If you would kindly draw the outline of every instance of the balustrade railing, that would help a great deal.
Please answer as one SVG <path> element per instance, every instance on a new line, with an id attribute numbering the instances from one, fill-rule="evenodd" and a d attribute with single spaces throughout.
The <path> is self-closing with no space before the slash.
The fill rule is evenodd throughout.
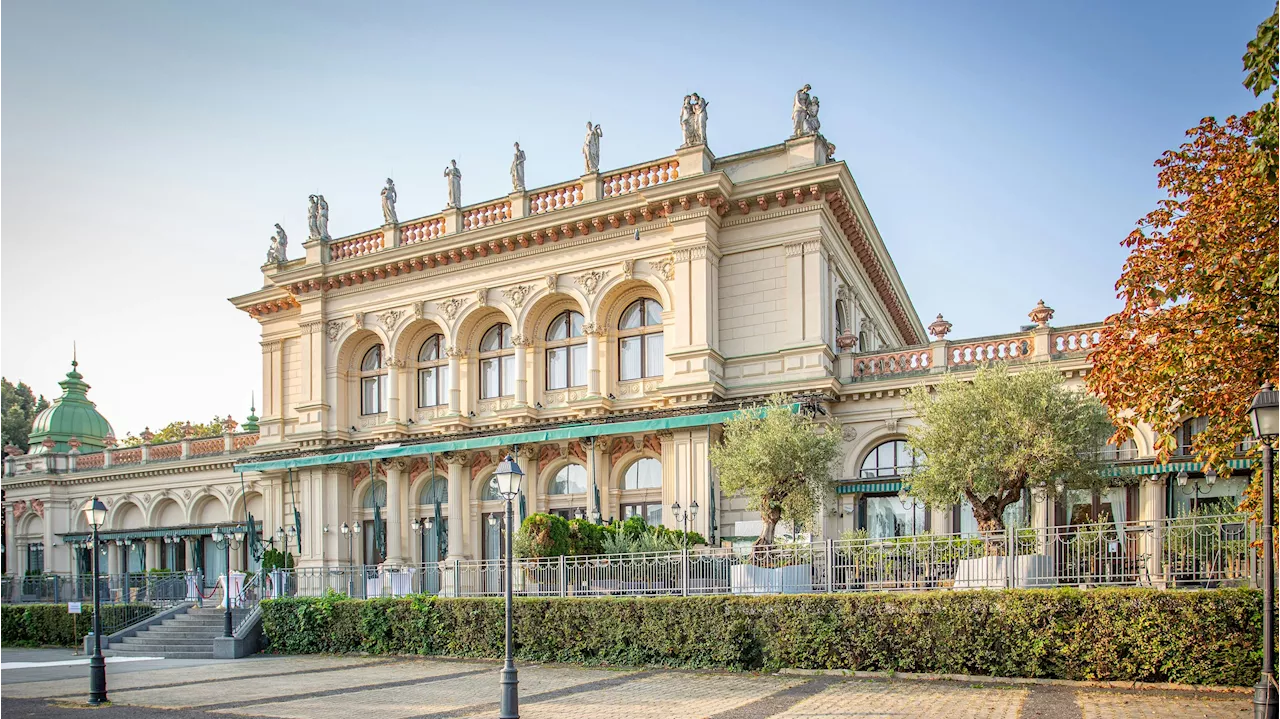
<path id="1" fill-rule="evenodd" d="M 331 241 L 328 245 L 329 255 L 331 261 L 364 256 L 378 251 L 384 248 L 384 236 L 381 230 L 345 239 Z"/>
<path id="2" fill-rule="evenodd" d="M 467 230 L 490 226 L 509 220 L 512 216 L 511 203 L 508 199 L 476 207 L 462 209 L 462 227 Z"/>
<path id="3" fill-rule="evenodd" d="M 412 222 L 400 227 L 400 241 L 402 245 L 428 241 L 440 236 L 446 232 L 446 222 L 444 217 L 438 216 Z"/>
<path id="4" fill-rule="evenodd" d="M 1257 527 L 1241 514 L 1039 528 L 1011 528 L 992 534 L 927 534 L 887 538 L 854 538 L 778 544 L 769 548 L 701 548 L 669 552 L 520 559 L 513 561 L 513 594 L 530 597 L 709 595 L 1048 587 L 1145 586 L 1159 588 L 1204 588 L 1259 585 L 1259 562 L 1251 544 L 1258 536 Z M 498 597 L 504 593 L 506 565 L 503 559 L 449 561 L 415 566 L 353 566 L 278 570 L 265 576 L 261 597 L 320 596 L 330 591 L 356 598 L 391 597 L 420 593 L 459 597 Z"/>
<path id="5" fill-rule="evenodd" d="M 899 374 L 921 370 L 929 369 L 931 361 L 931 353 L 928 348 L 903 350 L 865 356 L 854 357 L 853 374 L 854 378 L 874 377 Z"/>
<path id="6" fill-rule="evenodd" d="M 1101 333 L 1098 328 L 1055 333 L 1050 336 L 1050 351 L 1054 354 L 1061 354 L 1085 352 L 1097 345 L 1101 339 Z"/>
<path id="7" fill-rule="evenodd" d="M 602 196 L 607 197 L 616 196 L 629 193 L 647 187 L 672 181 L 679 178 L 679 160 L 671 159 L 636 167 L 623 169 L 602 179 Z"/>
<path id="8" fill-rule="evenodd" d="M 531 193 L 528 198 L 530 214 L 537 215 L 578 205 L 583 201 L 583 187 L 581 183 L 575 182 L 567 185 Z"/>
<path id="9" fill-rule="evenodd" d="M 996 361 L 1021 359 L 1029 356 L 1033 349 L 1033 340 L 1029 337 L 1013 337 L 971 342 L 948 346 L 948 364 L 954 366 Z"/>

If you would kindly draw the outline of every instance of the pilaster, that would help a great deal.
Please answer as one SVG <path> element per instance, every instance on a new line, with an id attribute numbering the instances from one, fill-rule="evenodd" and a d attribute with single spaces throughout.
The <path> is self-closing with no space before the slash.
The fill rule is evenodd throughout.
<path id="1" fill-rule="evenodd" d="M 599 172 L 582 175 L 580 179 L 583 189 L 583 202 L 590 202 L 600 199 L 602 195 L 602 187 Z"/>
<path id="2" fill-rule="evenodd" d="M 464 524 L 469 519 L 463 485 L 465 480 L 466 464 L 468 457 L 465 453 L 448 453 L 445 458 L 448 465 L 448 511 L 449 515 L 448 538 L 448 560 L 466 559 L 463 532 Z"/>
<path id="3" fill-rule="evenodd" d="M 715 157 L 706 144 L 698 144 L 677 149 L 675 154 L 678 164 L 678 170 L 680 178 L 684 178 L 711 172 Z"/>

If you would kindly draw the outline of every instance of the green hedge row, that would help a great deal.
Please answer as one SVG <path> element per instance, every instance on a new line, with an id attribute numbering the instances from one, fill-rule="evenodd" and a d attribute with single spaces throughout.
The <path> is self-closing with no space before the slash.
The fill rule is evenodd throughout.
<path id="1" fill-rule="evenodd" d="M 879 670 L 1082 680 L 1166 681 L 1190 684 L 1250 685 L 1256 678 L 1261 659 L 1261 593 L 1256 590 L 1163 591 L 1139 589 L 1035 590 L 678 598 L 518 599 L 514 607 L 516 655 L 524 661 L 641 666 L 775 670 L 781 668 Z M 279 653 L 342 653 L 407 654 L 497 658 L 503 652 L 503 607 L 501 599 L 444 599 L 428 596 L 360 601 L 332 595 L 322 598 L 291 598 L 263 602 L 264 635 L 271 651 Z"/>
<path id="2" fill-rule="evenodd" d="M 93 603 L 84 603 L 81 615 L 68 614 L 68 604 L 7 604 L 0 607 L 0 645 L 14 647 L 61 646 L 72 647 L 81 645 L 84 636 L 92 631 Z M 155 610 L 150 604 L 134 603 L 126 605 L 112 604 L 102 606 L 104 627 L 122 626 L 127 618 L 138 620 L 154 614 Z"/>

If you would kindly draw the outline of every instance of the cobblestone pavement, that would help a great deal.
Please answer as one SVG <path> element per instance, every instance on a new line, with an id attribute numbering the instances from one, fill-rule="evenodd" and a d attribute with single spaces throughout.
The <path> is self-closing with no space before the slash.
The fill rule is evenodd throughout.
<path id="1" fill-rule="evenodd" d="M 1248 695 L 1157 691 L 1121 691 L 1033 685 L 974 684 L 946 681 L 874 680 L 807 676 L 521 665 L 520 670 L 521 716 L 527 719 L 678 719 L 701 717 L 753 719 L 1142 719 L 1173 718 L 1244 719 L 1252 714 Z M 492 662 L 354 657 L 272 657 L 232 663 L 108 675 L 112 707 L 100 711 L 102 719 L 117 716 L 162 716 L 174 719 L 242 719 L 266 717 L 282 719 L 436 719 L 497 716 L 498 666 Z M 7 717 L 83 717 L 87 679 L 13 682 L 0 677 L 1 710 Z"/>

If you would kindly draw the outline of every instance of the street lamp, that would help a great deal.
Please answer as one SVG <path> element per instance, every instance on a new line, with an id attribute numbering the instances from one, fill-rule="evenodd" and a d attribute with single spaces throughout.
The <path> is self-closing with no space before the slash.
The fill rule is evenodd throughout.
<path id="1" fill-rule="evenodd" d="M 93 652 L 90 658 L 90 693 L 88 704 L 99 705 L 108 702 L 105 667 L 105 663 L 101 650 L 101 620 L 99 585 L 99 543 L 98 530 L 105 521 L 107 508 L 95 495 L 84 511 L 87 522 L 92 528 L 92 554 L 93 628 Z"/>
<path id="2" fill-rule="evenodd" d="M 1264 585 L 1263 608 L 1263 665 L 1260 680 L 1255 684 L 1254 705 L 1255 719 L 1278 719 L 1277 692 L 1275 681 L 1275 636 L 1274 617 L 1276 610 L 1274 587 L 1275 579 L 1275 554 L 1273 537 L 1275 521 L 1273 462 L 1272 443 L 1280 432 L 1280 399 L 1272 384 L 1267 381 L 1254 397 L 1248 412 L 1254 436 L 1262 443 L 1263 481 L 1263 576 Z"/>
<path id="3" fill-rule="evenodd" d="M 512 655 L 512 545 L 513 501 L 518 495 L 523 472 L 509 453 L 495 470 L 498 491 L 506 501 L 506 553 L 505 562 L 506 577 L 505 586 L 505 660 L 501 675 L 501 694 L 499 719 L 519 719 L 518 678 Z"/>
<path id="4" fill-rule="evenodd" d="M 915 497 L 909 494 L 906 488 L 902 487 L 899 491 L 897 496 L 901 506 L 905 509 L 910 509 L 911 513 L 911 534 L 916 536 L 916 511 L 917 501 Z"/>
<path id="5" fill-rule="evenodd" d="M 225 561 L 224 600 L 225 604 L 224 621 L 224 632 L 223 637 L 233 637 L 233 621 L 230 578 L 230 553 L 232 549 L 238 549 L 244 537 L 244 530 L 240 527 L 224 530 L 215 527 L 211 537 L 216 547 L 225 551 Z"/>
<path id="6" fill-rule="evenodd" d="M 1198 498 L 1200 493 L 1210 491 L 1216 482 L 1218 476 L 1215 470 L 1210 466 L 1205 468 L 1203 480 L 1197 479 L 1192 483 L 1188 474 L 1185 470 L 1179 471 L 1175 478 L 1180 491 L 1193 497 L 1191 508 L 1193 512 L 1199 505 Z"/>
<path id="7" fill-rule="evenodd" d="M 672 514 L 676 521 L 681 523 L 684 534 L 682 540 L 682 546 L 687 548 L 687 536 L 689 523 L 697 518 L 699 506 L 695 498 L 687 511 L 683 510 L 679 502 L 675 501 L 671 507 Z"/>

